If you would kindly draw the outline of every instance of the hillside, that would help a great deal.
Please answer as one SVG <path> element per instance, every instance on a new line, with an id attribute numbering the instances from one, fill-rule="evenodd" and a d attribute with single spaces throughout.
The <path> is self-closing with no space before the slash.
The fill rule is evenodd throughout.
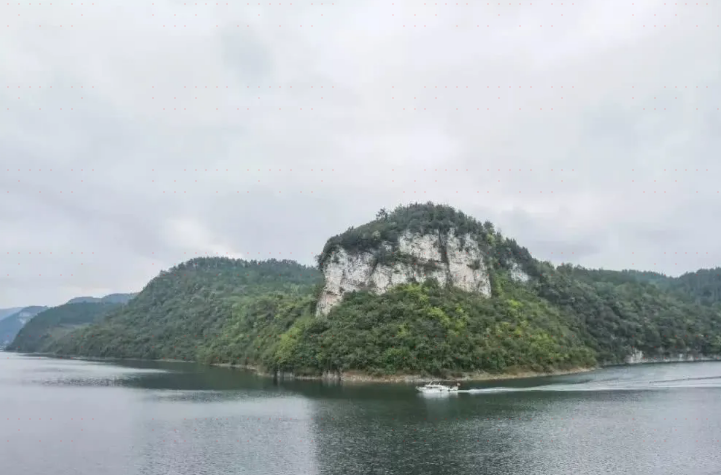
<path id="1" fill-rule="evenodd" d="M 519 288 L 513 289 L 518 293 L 506 299 L 486 298 L 451 287 L 442 289 L 434 280 L 421 284 L 402 284 L 379 296 L 366 291 L 352 293 L 326 317 L 315 317 L 311 310 L 311 301 L 293 300 L 280 296 L 268 299 L 260 306 L 236 318 L 233 325 L 201 355 L 204 362 L 232 362 L 257 365 L 277 371 L 308 375 L 357 371 L 375 376 L 398 375 L 456 375 L 480 373 L 499 374 L 517 371 L 546 371 L 594 366 L 594 356 L 569 329 L 555 309 Z M 268 322 L 261 326 L 257 323 L 265 313 Z"/>
<path id="2" fill-rule="evenodd" d="M 30 319 L 40 312 L 46 309 L 48 307 L 38 306 L 33 306 L 29 307 L 26 307 L 0 321 L 0 349 L 4 348 L 11 343 L 18 333 Z"/>
<path id="3" fill-rule="evenodd" d="M 70 303 L 44 310 L 33 317 L 18 333 L 12 342 L 6 347 L 6 351 L 31 352 L 45 352 L 53 341 L 80 327 L 95 322 L 112 311 L 123 306 L 118 303 L 106 303 L 99 301 L 95 303 L 86 302 Z"/>
<path id="4" fill-rule="evenodd" d="M 247 261 L 224 258 L 197 258 L 162 272 L 122 309 L 97 324 L 58 339 L 48 348 L 63 354 L 157 359 L 164 358 L 196 360 L 200 349 L 218 336 L 233 313 L 238 309 L 268 293 L 281 292 L 290 296 L 311 294 L 313 289 L 321 280 L 321 274 L 315 269 L 285 260 Z"/>
<path id="5" fill-rule="evenodd" d="M 500 374 L 531 371 L 544 372 L 657 358 L 713 357 L 721 355 L 721 313 L 715 300 L 713 270 L 700 282 L 687 276 L 674 279 L 650 272 L 592 270 L 566 265 L 558 266 L 533 259 L 527 250 L 498 232 L 490 222 L 482 223 L 449 207 L 429 203 L 399 207 L 389 213 L 382 209 L 375 220 L 330 238 L 317 260 L 320 271 L 289 261 L 244 261 L 219 258 L 193 259 L 155 277 L 127 306 L 97 323 L 52 340 L 46 348 L 63 355 L 163 358 L 249 365 L 266 371 L 311 375 L 356 372 L 379 376 L 405 374 L 433 375 Z"/>
<path id="6" fill-rule="evenodd" d="M 652 358 L 673 357 L 679 355 L 721 355 L 721 313 L 718 308 L 695 303 L 695 299 L 672 284 L 659 285 L 658 279 L 627 272 L 589 270 L 565 265 L 558 268 L 556 272 L 544 275 L 536 289 L 536 293 L 568 314 L 578 316 L 582 326 L 585 344 L 596 351 L 601 363 L 618 363 L 638 351 Z"/>

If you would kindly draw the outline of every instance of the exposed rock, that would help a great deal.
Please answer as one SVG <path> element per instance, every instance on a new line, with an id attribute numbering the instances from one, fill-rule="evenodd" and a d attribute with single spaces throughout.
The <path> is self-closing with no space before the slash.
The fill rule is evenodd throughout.
<path id="1" fill-rule="evenodd" d="M 649 357 L 645 356 L 643 352 L 639 350 L 634 350 L 634 352 L 625 358 L 625 363 L 630 365 L 635 364 L 667 363 L 676 362 L 714 361 L 721 359 L 721 355 L 715 355 L 707 356 L 699 354 L 694 354 L 685 352 L 681 352 L 673 356 L 663 356 Z"/>
<path id="2" fill-rule="evenodd" d="M 412 258 L 390 264 L 378 263 L 376 252 L 351 252 L 342 248 L 336 250 L 323 268 L 325 279 L 325 285 L 318 302 L 316 315 L 325 315 L 342 300 L 344 294 L 355 291 L 368 290 L 380 295 L 395 286 L 411 282 L 422 282 L 428 279 L 436 279 L 441 286 L 450 285 L 466 291 L 478 293 L 487 297 L 491 295 L 490 277 L 484 262 L 484 255 L 476 241 L 469 235 L 460 237 L 452 230 L 445 234 L 414 234 L 407 232 L 400 236 L 397 251 L 401 255 Z M 390 252 L 390 246 L 386 243 L 385 250 Z"/>
<path id="3" fill-rule="evenodd" d="M 519 282 L 526 282 L 530 279 L 529 275 L 524 272 L 519 264 L 513 261 L 513 265 L 510 269 L 510 276 L 512 280 Z"/>

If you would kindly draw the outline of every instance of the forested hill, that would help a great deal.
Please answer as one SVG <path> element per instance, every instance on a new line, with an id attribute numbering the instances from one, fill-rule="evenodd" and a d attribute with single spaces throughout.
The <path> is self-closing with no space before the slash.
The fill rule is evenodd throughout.
<path id="1" fill-rule="evenodd" d="M 702 269 L 698 271 L 690 273 L 686 273 L 676 278 L 655 279 L 651 280 L 662 289 L 676 293 L 685 297 L 696 303 L 711 306 L 721 304 L 721 268 L 714 268 L 712 269 Z"/>
<path id="2" fill-rule="evenodd" d="M 218 336 L 237 308 L 273 292 L 279 292 L 289 296 L 309 295 L 321 280 L 321 274 L 316 268 L 303 266 L 290 260 L 248 261 L 225 258 L 196 258 L 161 273 L 122 309 L 97 324 L 60 339 L 50 348 L 65 354 L 158 359 L 165 358 L 195 360 L 199 349 Z"/>
<path id="3" fill-rule="evenodd" d="M 48 309 L 35 315 L 18 333 L 11 344 L 6 347 L 7 351 L 30 352 L 45 352 L 50 344 L 64 335 L 80 327 L 94 322 L 116 309 L 120 308 L 123 304 L 99 302 L 88 302 L 70 303 Z"/>
<path id="4" fill-rule="evenodd" d="M 562 265 L 554 272 L 547 272 L 536 286 L 536 294 L 579 319 L 586 345 L 595 350 L 601 363 L 618 363 L 621 356 L 639 350 L 652 357 L 668 357 L 680 354 L 703 355 L 721 355 L 721 314 L 719 307 L 699 304 L 694 296 L 659 274 L 624 271 L 588 270 L 577 266 Z"/>
<path id="5" fill-rule="evenodd" d="M 559 271 L 576 279 L 590 283 L 607 282 L 616 285 L 620 285 L 629 283 L 650 284 L 662 291 L 672 293 L 675 297 L 687 302 L 708 306 L 714 306 L 721 305 L 721 268 L 701 269 L 695 272 L 686 273 L 678 277 L 671 277 L 656 272 L 628 270 L 618 271 L 598 269 L 586 269 L 581 267 L 565 264 L 558 267 Z"/>
<path id="6" fill-rule="evenodd" d="M 49 341 L 46 349 L 64 355 L 108 356 L 157 359 L 162 358 L 253 365 L 265 370 L 317 375 L 327 372 L 356 371 L 378 375 L 400 374 L 455 375 L 474 373 L 503 373 L 532 370 L 537 372 L 620 363 L 639 350 L 649 357 L 685 355 L 721 355 L 721 317 L 716 300 L 714 271 L 700 272 L 707 277 L 701 281 L 689 276 L 672 279 L 653 273 L 592 270 L 537 261 L 513 240 L 506 238 L 488 222 L 483 224 L 446 206 L 417 204 L 381 212 L 375 220 L 330 239 L 318 259 L 321 268 L 337 247 L 374 252 L 387 243 L 393 245 L 408 228 L 420 233 L 459 229 L 478 242 L 485 255 L 492 291 L 490 297 L 442 285 L 432 280 L 398 285 L 379 296 L 369 290 L 348 293 L 327 315 L 316 316 L 314 312 L 323 279 L 319 270 L 288 261 L 248 261 L 219 258 L 196 258 L 160 274 L 123 308 L 93 324 Z M 518 279 L 511 275 L 515 263 L 520 264 L 529 279 Z"/>

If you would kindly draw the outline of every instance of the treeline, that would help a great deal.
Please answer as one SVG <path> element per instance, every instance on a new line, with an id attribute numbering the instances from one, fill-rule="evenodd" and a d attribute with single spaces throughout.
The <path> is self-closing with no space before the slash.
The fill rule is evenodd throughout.
<path id="1" fill-rule="evenodd" d="M 715 355 L 721 354 L 721 312 L 716 308 L 697 303 L 693 295 L 687 294 L 670 278 L 651 273 L 638 273 L 631 271 L 590 270 L 566 265 L 558 268 L 557 272 L 546 272 L 535 284 L 535 293 L 564 311 L 568 316 L 568 321 L 576 319 L 587 347 L 594 349 L 602 363 L 617 363 L 634 350 L 640 350 L 650 356 L 669 356 L 684 353 Z"/>
<path id="2" fill-rule="evenodd" d="M 230 317 L 236 312 L 255 300 L 265 298 L 267 294 L 279 292 L 290 297 L 310 295 L 323 278 L 319 271 L 288 260 L 247 261 L 224 258 L 196 258 L 178 265 L 155 278 L 125 307 L 99 323 L 59 339 L 52 346 L 52 351 L 62 354 L 128 358 L 197 360 L 201 350 L 221 336 Z"/>

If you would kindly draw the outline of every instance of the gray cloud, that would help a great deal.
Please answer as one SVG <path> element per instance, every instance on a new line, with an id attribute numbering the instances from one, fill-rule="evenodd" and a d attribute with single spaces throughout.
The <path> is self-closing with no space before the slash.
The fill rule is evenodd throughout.
<path id="1" fill-rule="evenodd" d="M 75 296 L 137 291 L 160 270 L 197 255 L 294 258 L 309 265 L 328 237 L 373 218 L 377 210 L 415 201 L 444 202 L 496 225 L 541 259 L 596 267 L 650 269 L 674 275 L 718 264 L 719 171 L 721 86 L 721 7 L 713 2 L 688 5 L 598 0 L 566 5 L 530 4 L 379 2 L 250 5 L 157 1 L 153 4 L 10 5 L 0 47 L 0 157 L 0 307 L 59 304 Z"/>

